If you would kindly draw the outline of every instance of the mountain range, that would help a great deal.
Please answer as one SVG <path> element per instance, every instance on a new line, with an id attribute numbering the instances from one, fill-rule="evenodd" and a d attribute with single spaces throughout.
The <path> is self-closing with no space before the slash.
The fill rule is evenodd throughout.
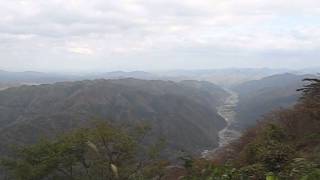
<path id="1" fill-rule="evenodd" d="M 19 85 L 24 84 L 37 84 L 52 83 L 66 81 L 92 80 L 97 79 L 116 79 L 131 78 L 149 80 L 168 80 L 175 81 L 192 80 L 207 81 L 211 82 L 220 86 L 229 87 L 233 86 L 238 85 L 245 82 L 254 80 L 258 80 L 265 77 L 288 72 L 295 74 L 304 74 L 317 72 L 317 68 L 296 70 L 282 69 L 258 68 L 230 68 L 228 69 L 219 69 L 197 70 L 182 70 L 160 71 L 156 72 L 134 71 L 117 71 L 94 73 L 79 73 L 75 74 L 53 73 L 29 71 L 19 72 L 13 72 L 0 70 L 0 87 L 10 87 Z"/>
<path id="2" fill-rule="evenodd" d="M 236 122 L 234 126 L 242 130 L 254 125 L 269 112 L 281 108 L 285 108 L 294 105 L 300 95 L 296 90 L 305 84 L 301 81 L 305 78 L 316 77 L 312 75 L 303 75 L 288 73 L 268 76 L 266 75 L 284 71 L 286 70 L 258 69 L 227 69 L 220 70 L 171 71 L 165 74 L 154 74 L 142 71 L 136 71 L 130 72 L 118 71 L 106 73 L 81 75 L 66 75 L 35 72 L 16 72 L 0 71 L 0 94 L 0 133 L 6 134 L 4 141 L 15 139 L 22 142 L 32 143 L 41 135 L 53 136 L 69 129 L 81 126 L 93 119 L 106 119 L 124 122 L 132 121 L 136 122 L 147 121 L 152 125 L 156 126 L 154 132 L 159 137 L 163 134 L 171 140 L 171 147 L 189 150 L 195 152 L 216 147 L 218 140 L 217 133 L 226 123 L 217 113 L 217 107 L 223 104 L 229 94 L 219 86 L 223 83 L 239 95 L 239 102 L 236 108 Z M 238 81 L 222 83 L 218 86 L 208 81 L 188 80 L 183 79 L 209 79 L 204 77 L 214 77 L 221 80 L 225 78 L 230 80 L 230 76 L 239 77 Z M 31 124 L 42 124 L 41 126 L 29 128 L 34 135 L 30 137 L 22 134 L 29 134 L 29 131 L 20 133 L 23 140 L 19 140 L 18 136 L 14 138 L 14 133 L 26 128 Z M 186 126 L 185 130 L 175 131 L 180 126 Z M 194 146 L 192 142 L 196 142 L 200 138 L 199 146 Z M 193 138 L 188 135 L 181 135 L 187 132 L 192 132 Z M 93 80 L 97 78 L 104 78 L 110 80 Z M 242 83 L 244 76 L 247 80 Z M 189 138 L 194 139 L 189 142 Z M 3 89 L 20 86 L 15 88 Z M 46 127 L 47 123 L 51 126 Z"/>
<path id="3" fill-rule="evenodd" d="M 116 123 L 148 123 L 152 126 L 151 140 L 164 137 L 167 141 L 169 149 L 176 150 L 183 150 L 194 153 L 207 149 L 212 149 L 218 146 L 218 133 L 226 124 L 225 120 L 217 113 L 216 107 L 223 102 L 228 95 L 228 93 L 219 87 L 209 82 L 195 81 L 184 81 L 177 83 L 169 81 L 152 80 L 154 81 L 131 79 L 109 80 L 99 79 L 101 80 L 89 80 L 73 82 L 63 82 L 51 84 L 35 85 L 25 85 L 18 87 L 9 88 L 0 92 L 0 150 L 2 153 L 9 152 L 9 144 L 28 144 L 36 142 L 41 138 L 46 137 L 50 138 L 71 130 L 76 128 L 90 126 L 91 123 L 97 120 L 110 121 Z"/>

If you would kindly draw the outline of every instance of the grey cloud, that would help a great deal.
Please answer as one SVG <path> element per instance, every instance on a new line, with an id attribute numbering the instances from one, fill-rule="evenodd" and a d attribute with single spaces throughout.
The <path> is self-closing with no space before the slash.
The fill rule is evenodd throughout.
<path id="1" fill-rule="evenodd" d="M 223 1 L 173 0 L 133 1 L 121 0 L 117 1 L 95 0 L 88 1 L 82 0 L 46 0 L 23 1 L 13 0 L 1 3 L 0 22 L 0 67 L 4 67 L 20 69 L 53 69 L 58 70 L 62 66 L 67 69 L 78 69 L 107 67 L 105 69 L 129 68 L 148 69 L 151 64 L 156 68 L 174 67 L 179 68 L 229 66 L 272 66 L 280 63 L 272 64 L 270 58 L 277 59 L 282 59 L 290 65 L 290 58 L 293 65 L 299 64 L 307 59 L 314 64 L 320 56 L 317 52 L 320 48 L 320 23 L 315 20 L 320 14 L 320 3 L 316 0 L 295 1 L 289 0 L 280 1 L 230 0 Z"/>

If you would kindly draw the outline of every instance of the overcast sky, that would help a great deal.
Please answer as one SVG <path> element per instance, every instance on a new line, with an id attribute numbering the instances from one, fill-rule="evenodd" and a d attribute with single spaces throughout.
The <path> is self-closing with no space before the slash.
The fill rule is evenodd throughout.
<path id="1" fill-rule="evenodd" d="M 320 0 L 314 0 L 23 0 L 0 0 L 0 69 L 13 70 L 66 71 L 82 71 L 139 70 L 192 69 L 202 69 L 236 67 L 250 67 L 299 68 L 320 66 Z"/>

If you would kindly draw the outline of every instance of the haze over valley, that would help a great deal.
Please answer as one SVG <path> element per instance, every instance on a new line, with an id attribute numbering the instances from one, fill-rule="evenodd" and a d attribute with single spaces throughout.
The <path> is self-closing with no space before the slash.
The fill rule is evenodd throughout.
<path id="1" fill-rule="evenodd" d="M 8 151 L 5 146 L 12 143 L 21 144 L 36 142 L 39 137 L 52 137 L 75 128 L 88 126 L 92 120 L 102 119 L 119 123 L 145 122 L 151 125 L 155 138 L 167 138 L 171 152 L 182 150 L 192 153 L 200 154 L 206 150 L 213 150 L 220 146 L 225 145 L 240 136 L 243 130 L 256 124 L 263 116 L 272 111 L 293 106 L 301 95 L 295 90 L 304 86 L 303 79 L 316 77 L 316 74 L 305 74 L 305 70 L 298 71 L 273 69 L 248 69 L 194 70 L 180 70 L 156 73 L 140 71 L 125 72 L 119 71 L 103 73 L 70 75 L 56 73 L 30 72 L 17 72 L 1 71 L 0 83 L 2 89 L 0 93 L 1 105 L 1 122 L 2 152 Z"/>
<path id="2" fill-rule="evenodd" d="M 320 178 L 320 0 L 283 0 L 279 1 L 261 0 L 208 0 L 116 0 L 45 0 L 0 0 L 0 180 L 316 180 Z"/>

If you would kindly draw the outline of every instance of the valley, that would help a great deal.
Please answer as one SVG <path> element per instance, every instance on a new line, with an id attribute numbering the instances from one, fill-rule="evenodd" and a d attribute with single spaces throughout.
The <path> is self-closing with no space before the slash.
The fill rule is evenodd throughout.
<path id="1" fill-rule="evenodd" d="M 63 82 L 52 84 L 15 87 L 0 91 L 0 122 L 1 128 L 0 133 L 1 145 L 0 152 L 6 152 L 10 151 L 7 147 L 11 144 L 31 144 L 39 141 L 40 137 L 44 137 L 53 138 L 60 134 L 76 128 L 87 127 L 95 120 L 109 121 L 119 124 L 129 123 L 133 124 L 138 123 L 145 123 L 150 125 L 152 129 L 149 139 L 153 141 L 158 138 L 165 138 L 171 155 L 174 156 L 174 152 L 178 151 L 182 149 L 195 155 L 205 149 L 212 149 L 219 146 L 218 139 L 218 132 L 226 126 L 226 122 L 216 111 L 216 107 L 222 103 L 228 95 L 223 89 L 211 83 L 198 81 L 182 81 L 178 83 L 170 81 L 165 81 L 155 80 L 151 81 L 134 79 L 107 80 L 101 80 L 69 82 Z"/>
<path id="2" fill-rule="evenodd" d="M 291 1 L 245 0 L 209 1 L 189 0 L 122 0 L 118 1 L 104 0 L 12 0 L 0 1 L 0 180 L 320 180 L 320 0 Z"/>
<path id="3" fill-rule="evenodd" d="M 211 161 L 221 160 L 226 163 L 229 157 L 238 159 L 237 151 L 243 151 L 241 146 L 248 142 L 241 139 L 248 136 L 248 130 L 256 126 L 271 112 L 277 111 L 281 108 L 289 108 L 294 106 L 298 101 L 300 93 L 295 90 L 306 85 L 302 80 L 308 77 L 315 77 L 310 75 L 280 74 L 265 77 L 260 79 L 237 83 L 230 86 L 217 85 L 211 82 L 183 78 L 177 82 L 170 79 L 160 80 L 146 80 L 130 77 L 121 79 L 122 73 L 117 73 L 110 79 L 101 79 L 74 81 L 48 82 L 44 84 L 32 80 L 23 85 L 0 89 L 0 152 L 5 156 L 12 156 L 11 146 L 16 145 L 21 147 L 38 146 L 43 137 L 49 141 L 82 129 L 92 129 L 93 133 L 98 130 L 93 128 L 96 122 L 109 123 L 116 127 L 123 126 L 133 127 L 138 126 L 151 128 L 144 140 L 138 142 L 143 146 L 163 139 L 165 144 L 160 156 L 175 166 L 179 168 L 181 153 L 185 153 L 190 157 L 199 158 Z M 126 75 L 143 75 L 135 72 Z M 65 139 L 59 139 L 60 143 L 64 143 Z M 39 151 L 47 150 L 40 147 Z M 78 144 L 79 149 L 84 147 Z"/>
<path id="4" fill-rule="evenodd" d="M 222 147 L 226 145 L 232 141 L 240 137 L 241 136 L 241 132 L 235 127 L 236 121 L 236 108 L 238 104 L 239 100 L 238 94 L 235 92 L 231 90 L 227 90 L 227 91 L 230 95 L 225 101 L 222 105 L 217 108 L 218 112 L 218 114 L 224 118 L 227 123 L 226 127 L 220 131 L 219 132 L 219 147 Z"/>
<path id="5" fill-rule="evenodd" d="M 234 91 L 229 89 L 225 89 L 226 93 L 227 91 L 229 95 L 225 100 L 225 101 L 218 106 L 217 109 L 218 114 L 226 121 L 226 125 L 223 129 L 219 131 L 218 135 L 219 139 L 219 146 L 216 148 L 212 150 L 207 150 L 203 151 L 201 155 L 202 155 L 203 158 L 210 159 L 214 156 L 217 151 L 227 145 L 231 142 L 237 139 L 241 136 L 241 132 L 238 127 L 237 129 L 236 109 L 239 104 L 239 95 Z"/>

